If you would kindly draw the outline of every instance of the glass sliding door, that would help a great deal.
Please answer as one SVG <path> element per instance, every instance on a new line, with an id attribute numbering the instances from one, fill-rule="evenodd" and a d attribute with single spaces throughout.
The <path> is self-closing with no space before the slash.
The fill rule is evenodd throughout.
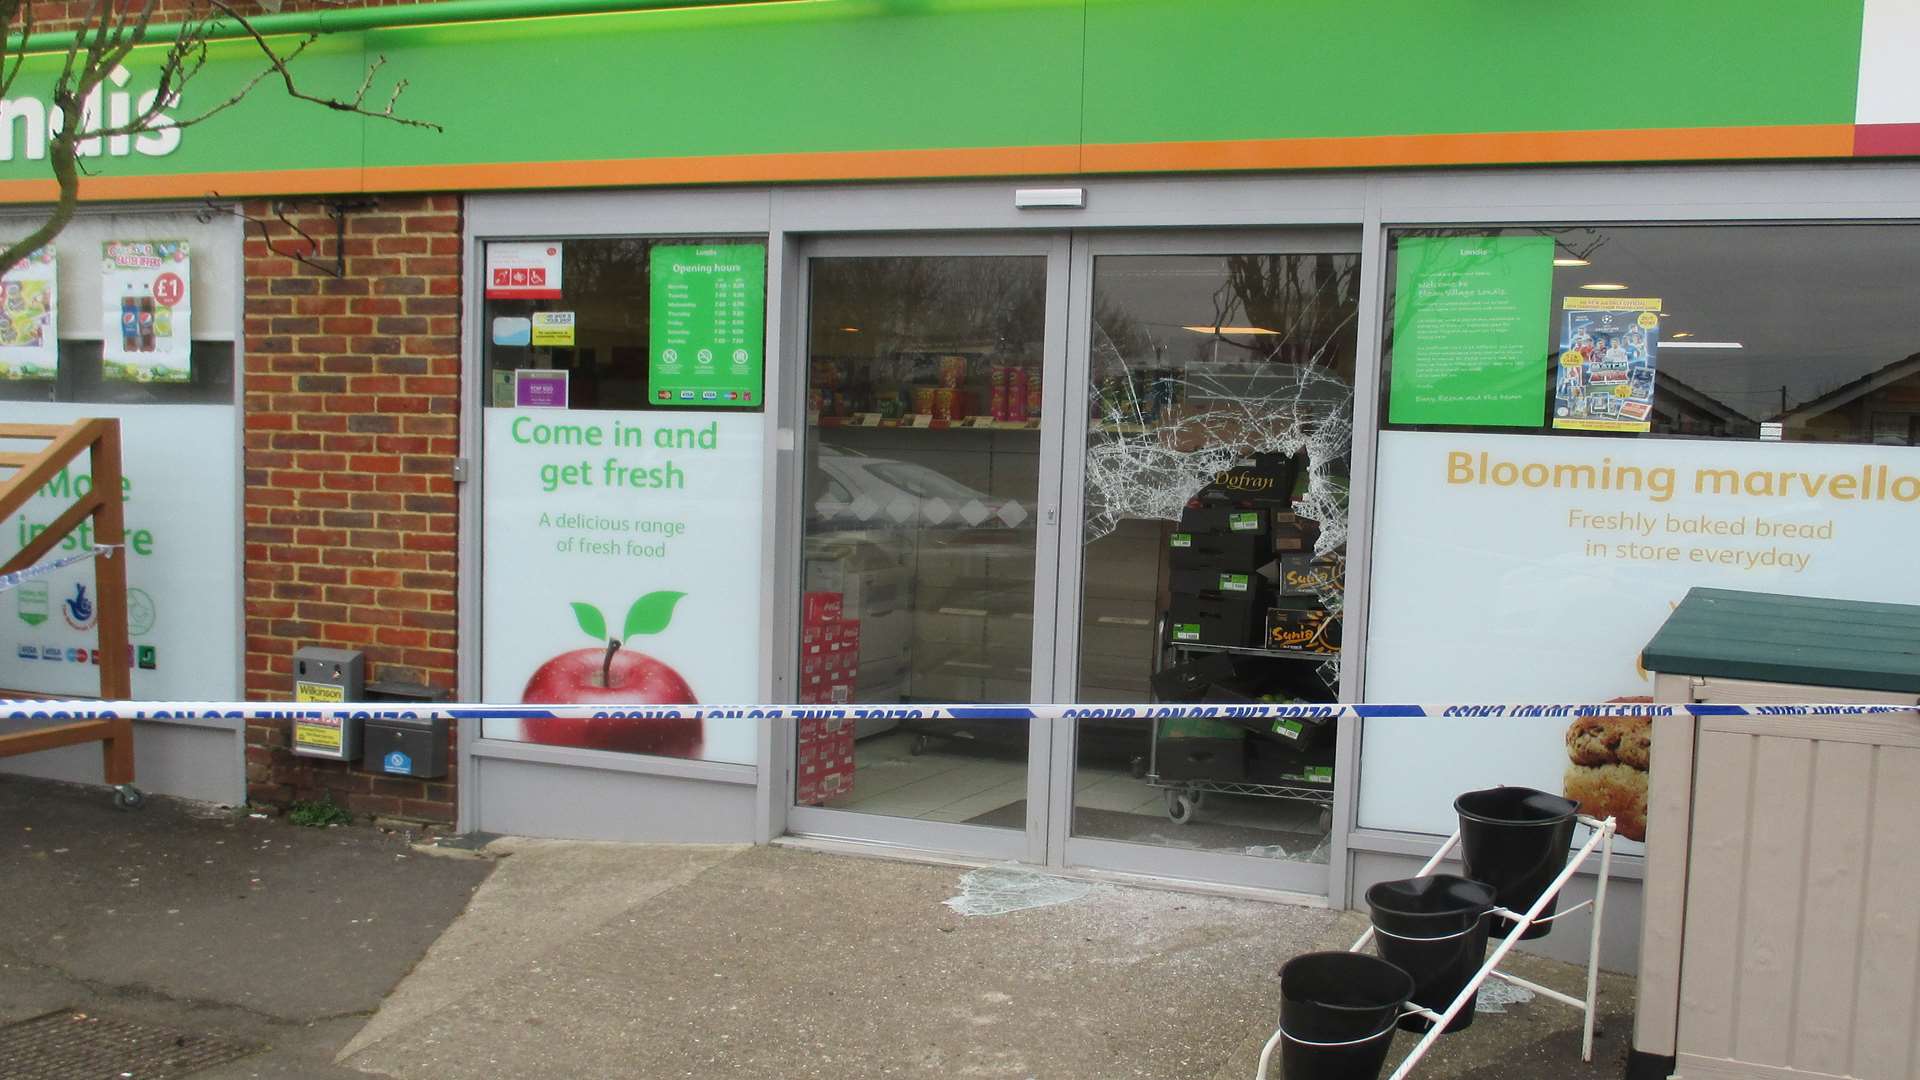
<path id="1" fill-rule="evenodd" d="M 800 704 L 932 704 L 1325 702 L 1336 701 L 1360 275 L 1357 231 L 816 240 L 807 250 L 799 573 L 798 694 Z M 797 725 L 790 830 L 803 834 L 1324 895 L 1335 859 L 1335 726 L 1099 719 L 1053 722 L 983 716 L 962 722 L 905 719 L 802 722 Z"/>
<path id="2" fill-rule="evenodd" d="M 927 241 L 823 243 L 807 259 L 805 413 L 798 702 L 804 704 L 1025 703 L 1051 695 L 1054 594 L 1035 568 L 1055 562 L 1058 437 L 1045 424 L 1064 345 L 1063 240 Z M 1045 772 L 1030 767 L 1049 748 L 1027 720 L 987 715 L 968 721 L 901 720 L 803 723 L 797 734 L 793 823 L 797 829 L 1019 858 L 1045 854 L 1032 793 L 1045 791 Z"/>
<path id="3" fill-rule="evenodd" d="M 1090 289 L 1074 316 L 1075 430 L 1084 432 L 1082 467 L 1067 481 L 1081 496 L 1080 529 L 1063 556 L 1063 608 L 1078 608 L 1069 693 L 1076 702 L 1212 704 L 1336 701 L 1359 282 L 1357 235 L 1157 239 L 1091 238 L 1075 252 Z M 1069 863 L 1319 893 L 1326 891 L 1334 794 L 1334 724 L 1275 727 L 1246 721 L 1084 720 L 1072 732 L 1071 800 L 1057 795 Z"/>

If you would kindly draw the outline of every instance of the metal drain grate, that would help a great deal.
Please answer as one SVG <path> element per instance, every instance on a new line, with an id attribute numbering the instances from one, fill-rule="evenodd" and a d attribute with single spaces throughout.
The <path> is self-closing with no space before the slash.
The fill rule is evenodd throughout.
<path id="1" fill-rule="evenodd" d="M 260 1047 L 214 1037 L 71 1011 L 58 1011 L 0 1028 L 0 1077 L 22 1080 L 167 1080 L 252 1054 Z"/>

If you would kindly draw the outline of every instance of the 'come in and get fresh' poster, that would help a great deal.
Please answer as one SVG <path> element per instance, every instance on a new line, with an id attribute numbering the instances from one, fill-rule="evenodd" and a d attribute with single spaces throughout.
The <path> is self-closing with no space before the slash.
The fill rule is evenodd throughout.
<path id="1" fill-rule="evenodd" d="M 572 410 L 491 408 L 485 416 L 482 693 L 492 703 L 628 706 L 747 703 L 759 698 L 763 415 L 753 413 Z M 679 719 L 630 719 L 613 724 L 589 719 L 488 719 L 486 737 L 749 764 L 757 758 L 752 724 Z"/>

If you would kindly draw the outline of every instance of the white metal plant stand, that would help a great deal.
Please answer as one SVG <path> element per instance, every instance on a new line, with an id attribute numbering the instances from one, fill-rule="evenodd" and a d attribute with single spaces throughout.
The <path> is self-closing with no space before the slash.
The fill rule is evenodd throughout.
<path id="1" fill-rule="evenodd" d="M 1489 913 L 1511 920 L 1515 925 L 1446 1010 L 1440 1013 L 1409 1004 L 1401 1014 L 1419 1016 L 1430 1021 L 1430 1029 L 1390 1076 L 1390 1080 L 1405 1080 L 1466 1004 L 1490 976 L 1583 1011 L 1582 1061 L 1591 1061 L 1597 1014 L 1596 1007 L 1599 952 L 1616 825 L 1612 816 L 1603 820 L 1581 815 L 1576 820 L 1594 831 L 1559 875 L 1524 914 L 1497 907 Z M 1584 1000 L 1499 970 L 1499 965 L 1533 925 L 1552 921 L 1590 906 L 1594 909 Z M 1540 916 L 1597 850 L 1601 858 L 1594 899 L 1545 917 Z M 1417 878 L 1431 875 L 1458 846 L 1462 836 L 1457 830 L 1416 874 Z M 1256 1080 L 1268 1080 L 1270 1060 L 1286 1033 L 1278 1028 L 1262 1049 Z M 1371 942 L 1376 931 L 1370 926 L 1348 951 L 1357 953 Z M 1355 1042 L 1369 1042 L 1379 1034 Z"/>

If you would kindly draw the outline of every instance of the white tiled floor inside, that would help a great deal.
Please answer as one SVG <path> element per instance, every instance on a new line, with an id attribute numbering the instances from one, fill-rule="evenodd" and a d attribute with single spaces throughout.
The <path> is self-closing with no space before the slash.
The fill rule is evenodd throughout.
<path id="1" fill-rule="evenodd" d="M 856 746 L 856 771 L 852 794 L 827 804 L 832 808 L 942 822 L 964 822 L 1028 797 L 1025 747 L 1013 742 L 990 743 L 933 737 L 926 740 L 922 754 L 912 753 L 916 734 L 898 730 L 862 739 Z M 1134 777 L 1126 768 L 1081 766 L 1076 772 L 1076 806 L 1087 809 L 1139 816 L 1154 823 L 1142 822 L 1143 838 L 1181 828 L 1168 820 L 1166 792 Z M 1253 797 L 1210 795 L 1196 820 L 1240 828 L 1298 833 L 1319 833 L 1320 807 L 1302 803 Z"/>
<path id="2" fill-rule="evenodd" d="M 916 735 L 898 730 L 860 740 L 856 745 L 856 771 L 852 795 L 828 803 L 831 808 L 943 822 L 963 822 L 1027 797 L 1027 771 L 1024 747 L 1013 742 L 975 747 L 958 740 L 930 739 L 923 754 L 911 753 Z"/>

